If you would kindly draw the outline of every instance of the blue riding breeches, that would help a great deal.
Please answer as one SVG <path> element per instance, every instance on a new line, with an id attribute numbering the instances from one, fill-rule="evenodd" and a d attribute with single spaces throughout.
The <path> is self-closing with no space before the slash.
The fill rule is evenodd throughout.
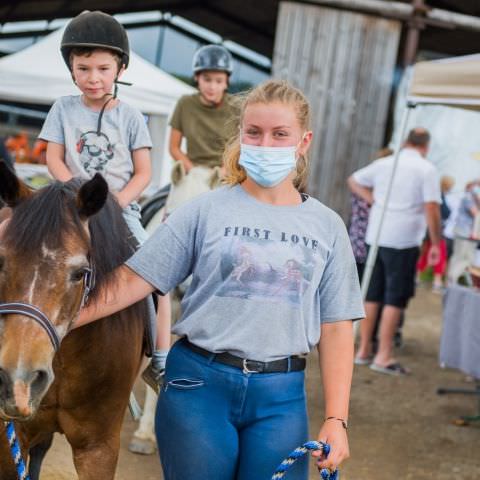
<path id="1" fill-rule="evenodd" d="M 214 361 L 214 355 L 208 358 L 192 351 L 179 341 L 172 348 L 167 359 L 165 380 L 157 406 L 155 428 L 165 480 L 270 480 L 275 469 L 290 452 L 308 439 L 308 428 L 303 371 L 267 374 L 253 373 L 244 374 L 240 369 L 219 363 Z M 289 480 L 308 480 L 308 460 L 307 456 L 297 462 L 288 475 Z"/>

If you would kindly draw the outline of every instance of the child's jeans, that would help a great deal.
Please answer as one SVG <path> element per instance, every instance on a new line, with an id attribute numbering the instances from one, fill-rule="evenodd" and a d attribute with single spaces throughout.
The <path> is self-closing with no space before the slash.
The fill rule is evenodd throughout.
<path id="1" fill-rule="evenodd" d="M 139 245 L 142 245 L 146 241 L 148 237 L 147 233 L 143 227 L 140 220 L 139 214 L 132 212 L 128 207 L 122 211 L 123 217 L 131 233 L 136 239 Z"/>
<path id="2" fill-rule="evenodd" d="M 131 234 L 137 240 L 139 247 L 148 239 L 148 235 L 142 225 L 138 214 L 131 212 L 129 208 L 123 210 L 122 214 L 125 221 Z M 155 307 L 151 296 L 148 300 L 148 322 L 147 341 L 147 356 L 151 356 L 151 355 L 155 349 L 156 342 L 157 322 Z"/>
<path id="3" fill-rule="evenodd" d="M 245 374 L 240 369 L 219 363 L 192 351 L 180 340 L 172 348 L 167 358 L 165 378 L 157 406 L 156 419 L 156 433 L 165 480 L 270 480 L 275 469 L 292 450 L 307 440 L 308 430 L 304 384 L 304 371 L 264 374 L 259 373 Z M 296 462 L 287 475 L 289 480 L 306 480 L 308 476 L 308 455 Z"/>

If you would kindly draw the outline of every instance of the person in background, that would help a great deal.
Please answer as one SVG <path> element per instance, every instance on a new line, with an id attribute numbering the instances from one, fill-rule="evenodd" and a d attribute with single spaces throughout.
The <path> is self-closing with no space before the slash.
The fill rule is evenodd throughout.
<path id="1" fill-rule="evenodd" d="M 192 63 L 192 70 L 199 92 L 181 97 L 178 101 L 170 121 L 171 131 L 169 145 L 170 153 L 174 159 L 182 164 L 187 174 L 196 166 L 205 166 L 210 168 L 222 166 L 222 156 L 225 145 L 231 133 L 228 128 L 229 124 L 235 120 L 237 112 L 233 105 L 232 96 L 227 93 L 230 77 L 233 72 L 233 60 L 229 51 L 221 45 L 207 45 L 200 48 L 194 55 Z M 182 139 L 186 139 L 186 152 L 182 147 Z"/>
<path id="2" fill-rule="evenodd" d="M 8 167 L 12 169 L 14 168 L 12 158 L 7 147 L 4 139 L 0 138 L 0 161 L 1 161 L 5 162 Z"/>
<path id="3" fill-rule="evenodd" d="M 37 140 L 34 145 L 32 151 L 32 163 L 34 163 L 42 165 L 46 165 L 46 155 L 48 143 L 42 140 Z"/>
<path id="4" fill-rule="evenodd" d="M 432 245 L 429 256 L 429 264 L 434 265 L 439 261 L 441 235 L 440 212 L 440 184 L 437 172 L 434 166 L 426 160 L 430 142 L 430 134 L 423 128 L 416 128 L 410 131 L 403 148 L 399 154 L 397 170 L 393 183 L 389 202 L 379 240 L 379 248 L 365 302 L 366 318 L 360 329 L 360 343 L 356 358 L 356 363 L 370 363 L 370 368 L 376 372 L 393 375 L 405 375 L 410 371 L 393 357 L 394 336 L 402 315 L 415 291 L 415 273 L 419 250 L 427 225 Z M 348 180 L 350 190 L 372 204 L 366 239 L 368 245 L 372 245 L 377 234 L 395 157 L 391 156 L 376 161 L 354 173 Z M 382 311 L 380 326 L 378 350 L 373 358 L 372 335 L 380 307 Z"/>
<path id="5" fill-rule="evenodd" d="M 365 240 L 370 209 L 370 204 L 358 195 L 351 193 L 351 213 L 348 230 L 357 267 L 360 282 L 362 280 L 365 264 L 367 257 L 367 246 Z M 389 148 L 383 148 L 377 152 L 375 159 L 383 158 L 392 154 L 394 152 Z"/>
<path id="6" fill-rule="evenodd" d="M 368 253 L 368 248 L 366 242 L 366 234 L 370 210 L 371 205 L 358 195 L 351 193 L 351 215 L 348 230 L 353 252 L 355 257 L 360 283 L 362 280 Z M 373 351 L 376 351 L 378 346 L 378 330 L 382 313 L 380 308 L 375 327 L 372 335 Z M 402 311 L 401 319 L 396 333 L 394 339 L 395 346 L 402 346 L 402 328 L 404 321 L 404 315 Z M 391 155 L 394 153 L 392 149 L 386 147 L 376 152 L 375 159 L 380 159 Z M 361 365 L 366 363 L 360 359 L 356 358 L 355 363 Z"/>
<path id="7" fill-rule="evenodd" d="M 465 187 L 465 191 L 457 210 L 453 232 L 454 236 L 453 245 L 453 253 L 450 259 L 448 270 L 448 284 L 455 284 L 465 272 L 467 267 L 471 266 L 474 262 L 477 242 L 474 236 L 474 229 L 475 219 L 478 215 L 480 211 L 480 190 L 478 181 L 471 181 Z"/>
<path id="8" fill-rule="evenodd" d="M 14 162 L 19 163 L 30 163 L 31 155 L 31 151 L 28 136 L 26 132 L 20 132 L 8 137 L 5 142 L 5 145 L 13 158 Z"/>
<path id="9" fill-rule="evenodd" d="M 433 268 L 433 278 L 432 291 L 435 293 L 442 293 L 444 290 L 444 277 L 446 270 L 448 257 L 446 240 L 443 235 L 440 244 L 440 257 L 438 262 Z M 442 235 L 444 231 L 446 224 L 451 213 L 450 209 L 446 201 L 446 196 L 451 190 L 455 182 L 453 178 L 449 176 L 443 176 L 441 179 L 441 204 L 440 208 L 442 229 Z M 423 243 L 420 257 L 417 263 L 417 284 L 420 280 L 420 276 L 427 268 L 430 249 L 432 245 L 428 236 Z"/>
<path id="10" fill-rule="evenodd" d="M 463 191 L 455 190 L 448 193 L 445 198 L 446 199 L 446 203 L 451 213 L 445 223 L 443 234 L 447 244 L 447 257 L 449 261 L 452 257 L 453 251 L 454 239 L 455 235 L 454 234 L 457 218 L 461 203 L 464 193 Z"/>
<path id="11" fill-rule="evenodd" d="M 192 69 L 195 82 L 198 88 L 198 92 L 180 97 L 170 121 L 171 131 L 169 145 L 170 154 L 176 162 L 173 167 L 171 189 L 165 207 L 166 217 L 178 207 L 192 198 L 219 186 L 223 170 L 222 163 L 222 156 L 225 145 L 237 124 L 238 110 L 234 105 L 233 97 L 227 91 L 233 70 L 233 60 L 229 51 L 221 45 L 205 45 L 195 52 L 192 64 Z M 182 145 L 185 140 L 186 151 Z"/>

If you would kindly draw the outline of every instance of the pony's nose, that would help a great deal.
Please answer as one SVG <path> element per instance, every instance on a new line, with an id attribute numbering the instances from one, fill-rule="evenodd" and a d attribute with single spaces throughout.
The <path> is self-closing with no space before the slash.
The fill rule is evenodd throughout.
<path id="1" fill-rule="evenodd" d="M 45 391 L 47 387 L 53 380 L 51 373 L 48 370 L 38 369 L 33 372 L 31 376 L 31 384 L 30 382 L 31 387 L 32 395 L 41 394 Z"/>
<path id="2" fill-rule="evenodd" d="M 6 370 L 0 368 L 0 407 L 6 415 L 15 418 L 28 418 L 34 413 L 34 405 L 38 404 L 45 391 L 53 380 L 53 375 L 47 370 L 40 369 L 13 375 Z"/>
<path id="3" fill-rule="evenodd" d="M 0 398 L 4 398 L 8 395 L 10 389 L 11 391 L 10 385 L 11 387 L 11 382 L 10 377 L 6 371 L 1 368 L 0 369 Z"/>

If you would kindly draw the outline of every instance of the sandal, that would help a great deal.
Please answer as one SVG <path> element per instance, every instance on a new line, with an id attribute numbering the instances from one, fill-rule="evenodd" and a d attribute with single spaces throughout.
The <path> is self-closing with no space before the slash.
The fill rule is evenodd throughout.
<path id="1" fill-rule="evenodd" d="M 381 366 L 372 362 L 369 368 L 374 371 L 380 373 L 396 376 L 405 376 L 411 373 L 411 371 L 397 362 L 386 366 Z"/>
<path id="2" fill-rule="evenodd" d="M 354 360 L 354 364 L 357 365 L 369 365 L 371 364 L 373 360 L 373 356 L 369 356 L 364 358 L 362 357 L 355 356 Z"/>

